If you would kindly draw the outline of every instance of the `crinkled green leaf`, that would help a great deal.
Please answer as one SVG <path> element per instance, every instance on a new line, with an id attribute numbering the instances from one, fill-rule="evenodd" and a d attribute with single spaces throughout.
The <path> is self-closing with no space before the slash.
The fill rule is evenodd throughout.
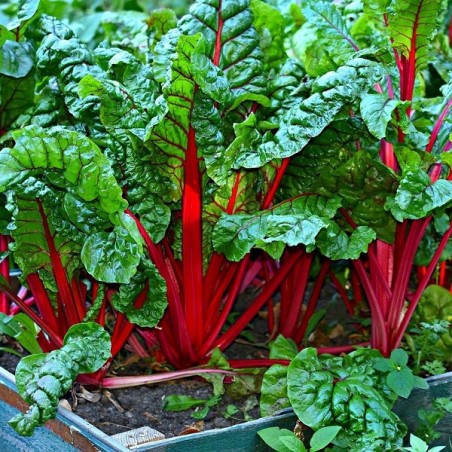
<path id="1" fill-rule="evenodd" d="M 277 259 L 281 256 L 284 244 L 291 246 L 302 244 L 307 246 L 315 244 L 316 237 L 319 231 L 327 227 L 330 219 L 335 213 L 339 206 L 337 200 L 330 200 L 314 195 L 312 196 L 302 196 L 294 200 L 279 205 L 274 208 L 255 215 L 238 214 L 234 215 L 223 214 L 215 226 L 212 238 L 215 250 L 225 254 L 229 260 L 237 261 L 241 259 L 255 246 L 264 249 Z"/>
<path id="2" fill-rule="evenodd" d="M 31 46 L 26 42 L 19 42 L 8 40 L 0 47 L 0 73 L 10 77 L 19 78 L 25 77 L 30 72 L 33 67 L 33 59 L 31 54 L 32 50 Z"/>
<path id="3" fill-rule="evenodd" d="M 452 295 L 446 288 L 432 284 L 427 287 L 423 293 L 418 305 L 417 310 L 421 321 L 426 322 L 431 322 L 437 319 L 452 319 Z M 438 350 L 445 351 L 448 360 L 452 360 L 452 354 L 451 350 L 452 344 L 452 330 L 450 329 L 442 335 L 436 345 Z"/>
<path id="4" fill-rule="evenodd" d="M 224 0 L 220 3 L 213 0 L 208 0 L 204 2 L 196 2 L 190 9 L 190 13 L 182 18 L 178 25 L 180 30 L 184 33 L 192 35 L 201 32 L 205 38 L 206 48 L 206 53 L 211 59 L 214 65 L 218 66 L 226 76 L 235 96 L 240 97 L 258 94 L 265 94 L 266 83 L 263 64 L 264 55 L 259 45 L 259 36 L 253 26 L 254 19 L 249 0 Z"/>
<path id="5" fill-rule="evenodd" d="M 358 48 L 334 2 L 319 0 L 310 0 L 302 4 L 302 12 L 308 22 L 301 29 L 307 31 L 311 26 L 315 32 L 316 39 L 310 39 L 305 50 L 305 56 L 304 60 L 307 71 L 310 75 L 321 75 L 330 70 L 335 70 L 351 58 Z M 320 72 L 318 67 L 321 67 Z"/>
<path id="6" fill-rule="evenodd" d="M 162 202 L 155 196 L 148 195 L 144 201 L 133 205 L 133 211 L 139 215 L 141 222 L 148 232 L 154 243 L 160 242 L 164 237 L 171 219 L 171 212 L 168 206 Z"/>
<path id="7" fill-rule="evenodd" d="M 209 98 L 200 91 L 195 97 L 196 101 L 194 108 L 192 122 L 196 135 L 196 140 L 198 148 L 198 152 L 202 155 L 205 163 L 208 176 L 214 180 L 218 185 L 223 186 L 230 175 L 233 162 L 231 158 L 225 151 L 225 137 L 222 129 L 224 124 L 223 120 L 218 110 Z"/>
<path id="8" fill-rule="evenodd" d="M 376 232 L 379 238 L 390 243 L 394 241 L 395 221 L 386 211 L 384 207 L 385 202 L 389 195 L 395 192 L 397 185 L 397 179 L 388 167 L 378 162 L 368 152 L 362 151 L 357 153 L 351 158 L 330 172 L 329 167 L 325 168 L 313 187 L 306 187 L 322 193 L 330 193 L 341 197 L 343 206 L 357 225 L 370 227 Z"/>
<path id="9" fill-rule="evenodd" d="M 276 364 L 268 369 L 265 373 L 262 381 L 260 403 L 260 411 L 262 416 L 268 416 L 280 410 L 291 406 L 287 393 L 287 366 Z"/>
<path id="10" fill-rule="evenodd" d="M 33 177 L 42 178 L 46 183 L 55 185 L 62 188 L 86 201 L 98 200 L 104 211 L 108 213 L 113 213 L 124 210 L 127 204 L 122 198 L 122 192 L 113 176 L 111 169 L 106 159 L 95 144 L 86 137 L 76 132 L 66 130 L 60 127 L 45 129 L 35 126 L 29 126 L 13 134 L 16 143 L 14 148 L 3 149 L 0 155 L 0 192 L 13 188 L 17 189 L 27 179 Z"/>
<path id="11" fill-rule="evenodd" d="M 327 187 L 340 185 L 342 177 L 330 177 L 333 173 L 352 157 L 356 154 L 356 143 L 366 135 L 365 127 L 352 118 L 342 118 L 332 122 L 319 136 L 311 140 L 301 153 L 292 157 L 281 184 L 280 195 L 284 200 L 298 194 L 315 190 L 319 184 L 322 188 L 327 182 Z M 303 173 L 303 177 L 298 176 Z"/>
<path id="12" fill-rule="evenodd" d="M 395 196 L 389 197 L 386 203 L 385 208 L 391 211 L 396 220 L 401 221 L 405 219 L 417 219 L 425 217 L 438 208 L 449 204 L 452 199 L 452 181 L 445 180 L 441 179 L 432 183 L 429 176 L 422 169 L 406 171 L 401 180 Z"/>
<path id="13" fill-rule="evenodd" d="M 323 254 L 333 260 L 342 259 L 357 259 L 362 253 L 366 253 L 369 245 L 372 241 L 376 239 L 376 234 L 374 230 L 366 226 L 359 226 L 350 234 L 346 233 L 340 226 L 334 223 L 319 233 L 317 240 L 317 244 L 322 254 Z"/>
<path id="14" fill-rule="evenodd" d="M 24 436 L 31 436 L 36 428 L 56 416 L 59 400 L 70 388 L 78 374 L 94 372 L 101 368 L 110 356 L 110 338 L 107 332 L 96 323 L 85 323 L 72 326 L 65 335 L 63 347 L 48 354 L 39 354 L 27 356 L 21 360 L 16 370 L 16 383 L 19 392 L 26 402 L 31 405 L 27 413 L 18 415 L 9 421 L 10 425 L 20 434 Z"/>
<path id="15" fill-rule="evenodd" d="M 51 192 L 45 198 L 46 202 L 39 204 L 36 200 L 18 196 L 14 198 L 13 224 L 10 228 L 10 233 L 14 240 L 12 247 L 14 259 L 22 271 L 22 277 L 25 278 L 30 274 L 38 272 L 43 280 L 47 288 L 55 292 L 57 291 L 54 279 L 54 271 L 50 248 L 54 247 L 70 280 L 74 271 L 80 267 L 81 238 L 65 218 L 60 205 L 61 200 Z M 46 234 L 46 227 L 50 231 L 50 236 Z"/>
<path id="16" fill-rule="evenodd" d="M 240 148 L 240 152 L 236 160 L 235 167 L 256 168 L 260 167 L 267 162 L 276 158 L 285 158 L 296 154 L 302 150 L 312 138 L 318 136 L 346 104 L 351 103 L 368 90 L 370 85 L 381 77 L 381 70 L 378 64 L 359 58 L 350 61 L 335 72 L 328 73 L 316 79 L 312 87 L 312 95 L 287 112 L 287 116 L 282 122 L 278 131 L 271 137 L 267 134 L 262 135 L 260 144 L 255 140 L 248 145 L 244 144 Z"/>
<path id="17" fill-rule="evenodd" d="M 285 36 L 283 32 L 284 28 L 284 17 L 278 9 L 260 0 L 251 0 L 250 4 L 254 17 L 253 25 L 259 36 L 260 42 L 260 46 L 264 53 L 266 68 L 276 66 L 285 60 L 284 41 Z"/>
<path id="18" fill-rule="evenodd" d="M 177 26 L 177 17 L 175 13 L 172 9 L 164 8 L 163 8 L 152 11 L 147 21 L 148 28 L 151 35 L 152 43 L 153 47 L 159 42 L 164 35 Z"/>
<path id="19" fill-rule="evenodd" d="M 95 278 L 100 281 L 110 283 L 121 283 L 128 284 L 137 271 L 137 267 L 140 262 L 143 250 L 141 239 L 137 231 L 135 223 L 128 217 L 124 216 L 121 224 L 117 225 L 111 232 L 107 232 L 103 231 L 90 235 L 84 244 L 81 253 L 81 259 L 87 271 Z"/>
<path id="20" fill-rule="evenodd" d="M 318 356 L 316 349 L 308 348 L 301 351 L 289 366 L 287 375 L 288 395 L 294 410 L 301 421 L 315 430 L 330 425 L 342 427 L 334 442 L 351 451 L 367 450 L 390 450 L 401 445 L 401 439 L 406 430 L 397 417 L 392 411 L 387 401 L 381 396 L 377 387 L 379 381 L 372 376 L 371 364 L 374 357 L 374 351 L 368 350 L 354 352 L 347 357 L 347 364 L 340 358 L 336 358 L 326 355 Z M 365 353 L 369 353 L 364 368 L 360 368 L 359 362 L 365 358 Z M 358 367 L 353 365 L 355 355 L 358 359 Z M 366 448 L 373 440 L 375 447 Z"/>
<path id="21" fill-rule="evenodd" d="M 170 177 L 175 189 L 182 190 L 183 167 L 180 163 L 185 161 L 189 145 L 189 135 L 191 115 L 196 84 L 193 78 L 191 59 L 196 52 L 202 36 L 198 34 L 194 36 L 186 36 L 182 35 L 178 38 L 174 53 L 179 57 L 170 60 L 171 64 L 168 74 L 169 78 L 163 89 L 163 97 L 167 106 L 167 112 L 160 122 L 149 129 L 145 138 L 149 146 L 156 150 L 153 159 L 159 169 Z M 155 51 L 161 49 L 160 42 Z M 181 191 L 177 196 L 181 197 Z"/>
<path id="22" fill-rule="evenodd" d="M 161 277 L 156 268 L 150 261 L 144 260 L 140 266 L 137 274 L 133 276 L 129 284 L 122 285 L 117 293 L 112 297 L 111 302 L 115 309 L 126 314 L 128 319 L 134 324 L 144 327 L 151 328 L 158 324 L 163 315 L 167 305 L 165 280 Z"/>
<path id="23" fill-rule="evenodd" d="M 147 123 L 147 114 L 141 110 L 140 106 L 134 103 L 133 99 L 127 91 L 118 82 L 106 80 L 101 81 L 88 74 L 79 82 L 79 92 L 81 97 L 95 96 L 100 98 L 100 119 L 105 126 L 127 129 L 144 129 Z"/>
<path id="24" fill-rule="evenodd" d="M 383 94 L 367 94 L 362 97 L 360 104 L 360 110 L 364 121 L 372 134 L 379 139 L 386 138 L 386 131 L 388 124 L 391 120 L 394 111 L 401 105 L 400 101 L 390 98 Z"/>

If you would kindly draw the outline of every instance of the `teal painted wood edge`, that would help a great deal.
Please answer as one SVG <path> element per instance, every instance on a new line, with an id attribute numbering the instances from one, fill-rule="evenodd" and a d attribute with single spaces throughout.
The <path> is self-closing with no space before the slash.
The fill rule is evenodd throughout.
<path id="1" fill-rule="evenodd" d="M 57 419 L 68 426 L 73 430 L 75 429 L 85 436 L 92 444 L 102 452 L 131 452 L 129 450 L 94 426 L 75 414 L 62 407 L 58 407 L 58 412 Z M 17 392 L 14 376 L 1 367 L 0 368 L 0 384 L 3 384 Z M 75 450 L 73 447 L 71 450 Z"/>
<path id="2" fill-rule="evenodd" d="M 290 410 L 281 414 L 262 418 L 222 429 L 207 430 L 203 432 L 157 441 L 149 445 L 135 449 L 140 452 L 148 451 L 159 452 L 213 452 L 217 451 L 226 452 L 262 452 L 271 450 L 260 438 L 257 433 L 258 431 L 269 427 L 273 427 L 277 426 L 281 428 L 293 429 L 295 425 L 297 418 L 294 411 Z"/>

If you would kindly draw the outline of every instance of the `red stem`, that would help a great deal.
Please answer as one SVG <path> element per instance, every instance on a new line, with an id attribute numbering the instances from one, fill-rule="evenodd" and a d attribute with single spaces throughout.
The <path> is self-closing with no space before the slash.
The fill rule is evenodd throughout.
<path id="1" fill-rule="evenodd" d="M 276 290 L 291 270 L 301 255 L 301 251 L 290 254 L 288 259 L 282 264 L 278 272 L 274 277 L 264 288 L 257 298 L 253 301 L 251 305 L 234 324 L 228 331 L 215 342 L 214 346 L 218 347 L 223 350 L 234 340 L 264 305 L 268 299 Z"/>
<path id="2" fill-rule="evenodd" d="M 281 291 L 281 321 L 279 327 L 280 334 L 288 338 L 294 338 L 301 314 L 304 298 L 306 294 L 306 290 L 310 269 L 313 258 L 313 253 L 307 253 L 302 249 L 302 254 L 292 274 L 286 278 L 293 281 L 294 285 L 289 291 Z M 288 253 L 286 251 L 284 258 L 285 260 Z"/>
<path id="3" fill-rule="evenodd" d="M 372 284 L 361 260 L 354 260 L 353 264 L 363 285 L 372 314 L 372 321 L 371 325 L 372 333 L 372 348 L 378 348 L 382 353 L 386 353 L 388 341 L 386 330 L 386 324 Z"/>
<path id="4" fill-rule="evenodd" d="M 62 347 L 63 343 L 62 339 L 58 333 L 49 325 L 49 323 L 40 317 L 21 299 L 8 287 L 0 283 L 0 290 L 8 295 L 8 297 L 16 303 L 21 309 L 25 313 L 38 325 L 40 329 L 46 333 L 54 344 L 58 347 Z"/>
<path id="5" fill-rule="evenodd" d="M 262 210 L 269 208 L 273 201 L 276 193 L 280 185 L 281 181 L 290 162 L 290 157 L 283 159 L 281 165 L 277 170 L 275 179 L 266 195 L 262 204 Z"/>
<path id="6" fill-rule="evenodd" d="M 9 259 L 6 255 L 0 265 L 0 273 L 5 279 L 9 285 L 10 280 L 10 276 L 9 274 L 10 270 Z M 9 314 L 9 310 L 10 306 L 9 300 L 6 294 L 2 292 L 0 295 L 0 312 L 7 314 Z M 0 235 L 0 252 L 4 252 L 8 251 L 8 247 L 9 237 L 4 235 Z"/>
<path id="7" fill-rule="evenodd" d="M 53 276 L 54 276 L 58 291 L 57 294 L 57 301 L 63 312 L 64 317 L 67 319 L 69 325 L 73 325 L 79 323 L 81 319 L 79 319 L 75 308 L 76 304 L 66 273 L 59 254 L 55 246 L 54 240 L 49 227 L 46 214 L 41 201 L 37 199 L 38 208 L 42 221 L 47 244 L 49 250 Z"/>
<path id="8" fill-rule="evenodd" d="M 349 298 L 345 289 L 342 285 L 338 278 L 336 276 L 333 270 L 329 269 L 329 276 L 332 283 L 338 292 L 344 302 L 344 303 L 349 314 L 353 316 L 354 314 L 354 308 L 352 303 Z M 353 272 L 352 275 L 354 274 Z"/>
<path id="9" fill-rule="evenodd" d="M 203 275 L 202 230 L 201 225 L 202 219 L 201 180 L 198 161 L 197 148 L 194 127 L 190 126 L 188 137 L 188 146 L 184 163 L 184 187 L 182 199 L 182 265 L 184 285 L 183 290 L 183 298 L 188 332 L 197 350 L 202 344 L 202 332 L 204 327 L 203 296 Z"/>
<path id="10" fill-rule="evenodd" d="M 397 331 L 391 344 L 393 348 L 397 348 L 401 341 L 411 318 L 418 303 L 432 275 L 444 249 L 446 246 L 452 234 L 452 223 L 451 223 L 448 230 L 443 237 L 429 265 L 421 283 L 419 285 L 413 297 L 407 310 L 404 315 L 403 319 L 398 327 Z"/>
<path id="11" fill-rule="evenodd" d="M 235 274 L 236 278 L 234 279 L 233 284 L 228 294 L 219 318 L 214 324 L 214 328 L 209 337 L 205 341 L 200 352 L 200 356 L 203 357 L 214 348 L 214 343 L 225 323 L 239 291 L 244 273 L 244 271 L 249 262 L 250 256 L 246 255 L 244 259 L 240 263 Z"/>
<path id="12" fill-rule="evenodd" d="M 310 320 L 315 311 L 320 294 L 327 274 L 330 266 L 330 260 L 325 260 L 322 264 L 321 269 L 318 276 L 317 276 L 313 290 L 307 305 L 307 308 L 304 314 L 301 324 L 296 333 L 294 339 L 297 344 L 301 342 L 305 336 L 309 320 Z"/>
<path id="13" fill-rule="evenodd" d="M 452 99 L 450 99 L 441 113 L 436 122 L 429 140 L 428 144 L 426 148 L 426 152 L 431 152 L 435 143 L 440 130 L 447 116 L 452 105 Z"/>
<path id="14" fill-rule="evenodd" d="M 180 298 L 180 292 L 176 277 L 167 266 L 160 249 L 153 243 L 148 233 L 139 220 L 129 209 L 124 212 L 131 217 L 135 222 L 142 237 L 146 244 L 151 259 L 166 282 L 167 286 L 168 310 L 161 322 L 169 328 L 168 322 L 170 318 L 173 328 L 170 328 L 174 335 L 174 338 L 180 346 L 182 353 L 190 360 L 196 361 L 194 350 L 187 331 L 185 315 L 182 309 Z M 162 350 L 165 346 L 169 354 L 174 355 L 170 350 L 171 346 L 169 336 L 165 330 L 165 334 L 160 334 L 159 339 L 162 343 Z M 174 360 L 170 361 L 175 364 Z"/>
<path id="15" fill-rule="evenodd" d="M 42 282 L 37 273 L 34 273 L 27 276 L 27 283 L 34 297 L 36 306 L 44 322 L 48 324 L 50 328 L 56 331 L 59 331 L 62 337 L 63 337 L 68 327 L 65 321 L 57 318 L 54 310 L 52 306 L 52 303 Z"/>

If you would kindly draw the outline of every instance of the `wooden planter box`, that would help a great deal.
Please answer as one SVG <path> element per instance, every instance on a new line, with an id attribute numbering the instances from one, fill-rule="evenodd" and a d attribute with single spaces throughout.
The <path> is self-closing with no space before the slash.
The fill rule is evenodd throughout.
<path id="1" fill-rule="evenodd" d="M 40 452 L 49 450 L 61 452 L 70 452 L 79 450 L 85 452 L 103 451 L 108 452 L 123 452 L 129 450 L 113 439 L 70 411 L 60 407 L 57 419 L 47 423 L 45 427 L 38 428 L 34 436 L 25 438 L 18 435 L 7 424 L 8 420 L 20 411 L 26 410 L 27 406 L 16 392 L 13 375 L 0 368 L 0 451 L 15 451 Z M 234 452 L 261 452 L 270 450 L 257 435 L 258 430 L 274 426 L 292 429 L 296 421 L 296 417 L 292 410 L 288 409 L 275 416 L 267 417 L 223 429 L 210 430 L 200 433 L 157 441 L 148 445 L 134 448 L 137 451 L 172 452 L 204 452 L 211 451 Z M 395 410 L 412 430 L 417 422 L 417 409 L 430 406 L 433 398 L 450 396 L 452 392 L 452 372 L 449 373 L 427 379 L 430 386 L 430 390 L 415 390 L 408 400 L 400 400 L 397 404 Z M 435 444 L 447 445 L 452 437 L 452 415 L 448 414 L 438 425 L 438 429 L 443 435 Z"/>

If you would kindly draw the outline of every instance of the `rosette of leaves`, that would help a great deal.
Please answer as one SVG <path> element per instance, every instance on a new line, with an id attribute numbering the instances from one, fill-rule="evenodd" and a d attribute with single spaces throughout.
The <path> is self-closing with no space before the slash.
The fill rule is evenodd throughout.
<path id="1" fill-rule="evenodd" d="M 391 410 L 393 405 L 399 394 L 405 397 L 418 382 L 404 363 L 399 365 L 399 356 L 394 355 L 393 359 L 385 361 L 377 350 L 360 349 L 342 357 L 336 357 L 329 355 L 318 355 L 315 348 L 306 348 L 294 356 L 296 352 L 290 342 L 280 338 L 275 352 L 280 351 L 283 357 L 291 359 L 289 366 L 277 365 L 273 366 L 265 373 L 262 387 L 261 410 L 264 415 L 286 406 L 291 406 L 302 423 L 316 431 L 327 426 L 335 426 L 342 427 L 332 443 L 351 451 L 374 450 L 391 450 L 402 445 L 402 439 L 406 432 L 406 427 Z"/>
<path id="2" fill-rule="evenodd" d="M 19 414 L 9 421 L 10 425 L 22 436 L 31 436 L 36 428 L 56 416 L 59 400 L 70 388 L 78 374 L 95 372 L 103 366 L 110 357 L 110 339 L 108 333 L 96 323 L 89 322 L 72 326 L 65 335 L 63 347 L 48 354 L 43 353 L 31 355 L 21 360 L 16 370 L 16 382 L 19 393 L 30 406 L 26 414 Z"/>

